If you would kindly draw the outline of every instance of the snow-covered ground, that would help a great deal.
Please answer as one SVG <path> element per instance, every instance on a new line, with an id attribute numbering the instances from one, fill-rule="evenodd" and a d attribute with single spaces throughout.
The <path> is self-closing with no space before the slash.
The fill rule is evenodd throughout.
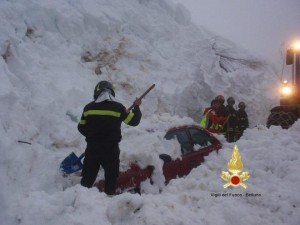
<path id="1" fill-rule="evenodd" d="M 210 224 L 285 224 L 298 225 L 300 221 L 300 176 L 298 172 L 300 145 L 299 135 L 300 129 L 299 120 L 289 131 L 272 126 L 269 130 L 264 125 L 270 109 L 277 103 L 276 89 L 278 78 L 268 65 L 244 51 L 239 50 L 235 45 L 203 28 L 195 26 L 190 19 L 189 13 L 184 7 L 165 0 L 106 0 L 38 1 L 34 0 L 20 1 L 0 1 L 0 107 L 0 178 L 2 186 L 0 193 L 0 214 L 1 224 L 9 225 L 62 224 L 116 224 Z M 94 86 L 101 80 L 109 80 L 116 86 L 116 98 L 126 106 L 130 106 L 133 100 L 155 82 L 156 86 L 142 102 L 143 119 L 138 127 L 122 126 L 123 138 L 121 144 L 121 171 L 127 168 L 129 162 L 137 159 L 141 166 L 152 162 L 158 166 L 162 163 L 153 156 L 157 153 L 167 151 L 175 156 L 178 148 L 175 142 L 162 140 L 167 128 L 178 125 L 198 123 L 202 111 L 216 95 L 233 96 L 237 102 L 246 101 L 251 127 L 237 143 L 245 169 L 250 175 L 246 188 L 223 189 L 224 182 L 220 177 L 230 158 L 233 145 L 226 142 L 222 136 L 218 136 L 223 143 L 223 147 L 218 154 L 209 154 L 204 164 L 195 169 L 186 177 L 174 180 L 166 187 L 159 181 L 153 185 L 145 181 L 142 195 L 125 193 L 109 199 L 95 188 L 87 189 L 80 186 L 78 177 L 63 178 L 59 171 L 60 162 L 72 151 L 79 155 L 84 151 L 85 141 L 76 128 L 84 105 L 92 100 Z M 242 194 L 242 197 L 233 197 L 232 194 Z M 100 170 L 99 177 L 104 175 Z"/>

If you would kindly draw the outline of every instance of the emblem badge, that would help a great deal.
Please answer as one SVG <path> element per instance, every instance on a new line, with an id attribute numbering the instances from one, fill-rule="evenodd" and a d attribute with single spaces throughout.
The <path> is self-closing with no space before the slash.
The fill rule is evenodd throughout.
<path id="1" fill-rule="evenodd" d="M 240 186 L 246 189 L 247 187 L 247 185 L 242 181 L 246 181 L 250 177 L 248 173 L 249 172 L 243 172 L 243 165 L 242 163 L 240 154 L 237 145 L 234 145 L 231 157 L 227 165 L 227 170 L 229 171 L 222 171 L 221 177 L 224 181 L 228 182 L 222 186 L 225 188 L 231 186 L 235 187 Z"/>

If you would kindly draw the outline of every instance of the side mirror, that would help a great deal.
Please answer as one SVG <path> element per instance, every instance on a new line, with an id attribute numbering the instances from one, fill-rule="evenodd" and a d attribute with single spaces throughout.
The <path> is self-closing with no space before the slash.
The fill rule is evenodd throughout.
<path id="1" fill-rule="evenodd" d="M 171 156 L 167 154 L 161 154 L 160 153 L 159 158 L 163 160 L 165 164 L 166 163 L 173 161 L 172 160 Z"/>

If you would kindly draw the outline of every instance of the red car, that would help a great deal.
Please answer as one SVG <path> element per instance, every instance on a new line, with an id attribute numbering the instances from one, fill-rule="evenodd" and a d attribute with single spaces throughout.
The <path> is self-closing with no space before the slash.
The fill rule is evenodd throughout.
<path id="1" fill-rule="evenodd" d="M 175 138 L 179 141 L 181 148 L 181 157 L 173 160 L 169 155 L 165 154 L 158 155 L 164 161 L 163 168 L 163 172 L 166 184 L 172 179 L 184 176 L 189 174 L 191 170 L 199 165 L 204 161 L 204 157 L 213 151 L 218 151 L 222 146 L 221 142 L 214 136 L 206 130 L 196 125 L 192 125 L 188 126 L 184 126 L 172 128 L 167 131 L 165 138 L 168 140 Z M 154 167 L 150 165 L 142 169 L 136 164 L 131 164 L 130 169 L 120 173 L 117 182 L 117 193 L 128 191 L 140 193 L 140 184 L 147 179 L 151 179 L 151 177 Z M 104 180 L 100 180 L 96 185 L 100 191 L 104 191 Z"/>

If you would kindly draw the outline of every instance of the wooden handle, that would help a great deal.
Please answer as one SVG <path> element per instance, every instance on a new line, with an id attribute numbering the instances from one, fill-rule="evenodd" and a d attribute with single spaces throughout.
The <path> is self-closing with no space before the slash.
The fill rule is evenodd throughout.
<path id="1" fill-rule="evenodd" d="M 155 84 L 151 85 L 138 99 L 138 100 L 142 100 L 155 86 Z M 133 104 L 127 109 L 128 113 L 134 106 L 134 104 Z"/>

